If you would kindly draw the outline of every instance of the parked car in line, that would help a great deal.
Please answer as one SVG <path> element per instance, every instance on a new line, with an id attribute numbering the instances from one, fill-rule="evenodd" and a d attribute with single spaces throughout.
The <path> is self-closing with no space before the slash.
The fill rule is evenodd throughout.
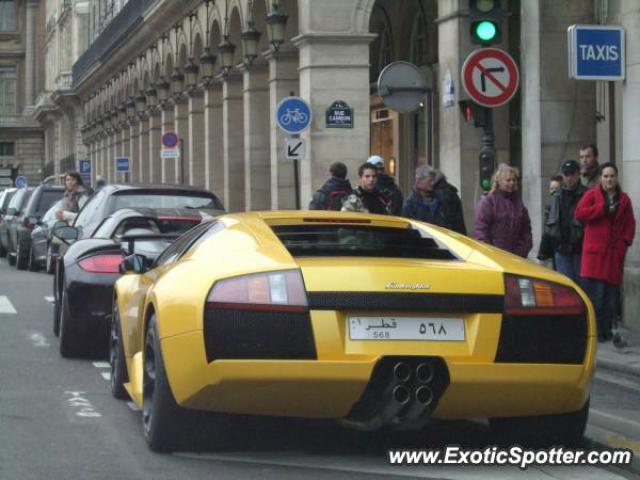
<path id="1" fill-rule="evenodd" d="M 31 233 L 31 249 L 29 259 L 29 270 L 36 271 L 45 268 L 46 272 L 50 274 L 54 273 L 53 265 L 55 265 L 54 260 L 57 255 L 58 246 L 60 241 L 53 238 L 52 231 L 55 224 L 59 222 L 55 215 L 56 211 L 62 208 L 62 200 L 58 200 L 47 211 Z"/>
<path id="2" fill-rule="evenodd" d="M 51 205 L 60 200 L 64 192 L 64 187 L 59 185 L 41 184 L 33 189 L 33 191 L 25 205 L 18 214 L 14 216 L 8 224 L 8 228 L 11 248 L 9 251 L 9 255 L 14 257 L 14 262 L 17 269 L 26 269 L 29 265 L 31 253 L 31 234 L 33 230 L 40 221 Z"/>
<path id="3" fill-rule="evenodd" d="M 119 267 L 123 259 L 121 241 L 124 235 L 132 231 L 153 235 L 173 235 L 173 237 L 142 242 L 139 247 L 144 248 L 150 258 L 154 258 L 179 235 L 210 216 L 193 209 L 155 208 L 121 208 L 105 218 L 95 230 L 90 237 L 73 242 L 60 259 L 56 283 L 58 300 L 54 306 L 53 333 L 60 336 L 59 350 L 63 357 L 72 357 L 107 351 L 110 326 L 109 317 L 111 313 L 114 283 L 120 275 Z M 65 232 L 75 232 L 71 239 L 79 237 L 79 227 L 68 227 Z M 54 234 L 59 230 L 55 227 Z"/>
<path id="4" fill-rule="evenodd" d="M 33 187 L 21 188 L 17 190 L 10 202 L 3 220 L 4 229 L 0 231 L 0 243 L 2 243 L 7 252 L 8 261 L 10 265 L 14 265 L 16 261 L 15 251 L 16 247 L 13 242 L 13 238 L 11 234 L 11 226 L 16 218 L 19 217 L 33 192 Z"/>
<path id="5" fill-rule="evenodd" d="M 7 241 L 7 233 L 6 226 L 4 222 L 4 216 L 5 216 L 10 202 L 17 190 L 17 188 L 8 188 L 3 190 L 0 194 L 0 257 L 6 257 L 7 253 L 6 247 Z"/>
<path id="6" fill-rule="evenodd" d="M 586 294 L 565 276 L 466 237 L 418 221 L 388 216 L 316 211 L 310 212 L 251 212 L 221 216 L 182 235 L 151 264 L 137 251 L 123 260 L 124 275 L 115 283 L 110 356 L 112 394 L 117 398 L 130 397 L 142 412 L 143 433 L 151 450 L 164 451 L 179 448 L 203 422 L 202 411 L 215 412 L 208 440 L 219 444 L 227 441 L 234 414 L 263 415 L 334 419 L 347 427 L 370 431 L 381 428 L 422 429 L 431 418 L 448 419 L 490 418 L 490 427 L 513 442 L 575 445 L 581 441 L 588 416 L 590 383 L 594 367 L 596 338 L 594 311 Z"/>

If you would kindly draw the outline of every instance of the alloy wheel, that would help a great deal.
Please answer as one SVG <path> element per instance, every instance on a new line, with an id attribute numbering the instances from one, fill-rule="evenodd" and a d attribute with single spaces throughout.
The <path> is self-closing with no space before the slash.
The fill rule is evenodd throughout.
<path id="1" fill-rule="evenodd" d="M 155 353 L 153 343 L 152 332 L 150 331 L 146 337 L 144 354 L 143 389 L 143 410 L 142 414 L 144 427 L 147 432 L 150 430 L 153 417 L 153 405 L 156 382 L 156 374 Z"/>

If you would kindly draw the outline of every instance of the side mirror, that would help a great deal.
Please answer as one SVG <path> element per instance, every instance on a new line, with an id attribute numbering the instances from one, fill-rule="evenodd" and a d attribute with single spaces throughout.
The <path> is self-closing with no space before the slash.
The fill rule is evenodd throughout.
<path id="1" fill-rule="evenodd" d="M 79 235 L 78 229 L 74 227 L 68 226 L 65 223 L 64 226 L 56 224 L 53 229 L 52 235 L 63 241 L 64 243 L 69 244 L 78 239 Z"/>
<path id="2" fill-rule="evenodd" d="M 121 274 L 132 272 L 138 274 L 144 273 L 147 269 L 148 261 L 144 255 L 134 253 L 125 257 L 120 265 L 119 269 Z"/>

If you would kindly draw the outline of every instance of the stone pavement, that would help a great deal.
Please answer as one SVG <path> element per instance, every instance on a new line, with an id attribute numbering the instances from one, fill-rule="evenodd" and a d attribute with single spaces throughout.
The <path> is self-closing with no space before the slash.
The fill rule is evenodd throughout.
<path id="1" fill-rule="evenodd" d="M 638 383 L 640 387 L 640 332 L 621 327 L 618 332 L 623 342 L 614 342 L 610 341 L 602 343 L 598 343 L 597 347 L 596 362 L 596 369 L 604 369 L 638 377 Z"/>

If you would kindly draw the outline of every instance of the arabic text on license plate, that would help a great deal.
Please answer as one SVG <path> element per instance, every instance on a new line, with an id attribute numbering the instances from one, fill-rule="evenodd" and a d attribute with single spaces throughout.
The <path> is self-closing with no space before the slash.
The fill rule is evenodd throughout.
<path id="1" fill-rule="evenodd" d="M 451 341 L 463 341 L 465 337 L 464 328 L 464 320 L 460 318 L 414 317 L 352 317 L 348 318 L 350 340 L 428 340 Z"/>

